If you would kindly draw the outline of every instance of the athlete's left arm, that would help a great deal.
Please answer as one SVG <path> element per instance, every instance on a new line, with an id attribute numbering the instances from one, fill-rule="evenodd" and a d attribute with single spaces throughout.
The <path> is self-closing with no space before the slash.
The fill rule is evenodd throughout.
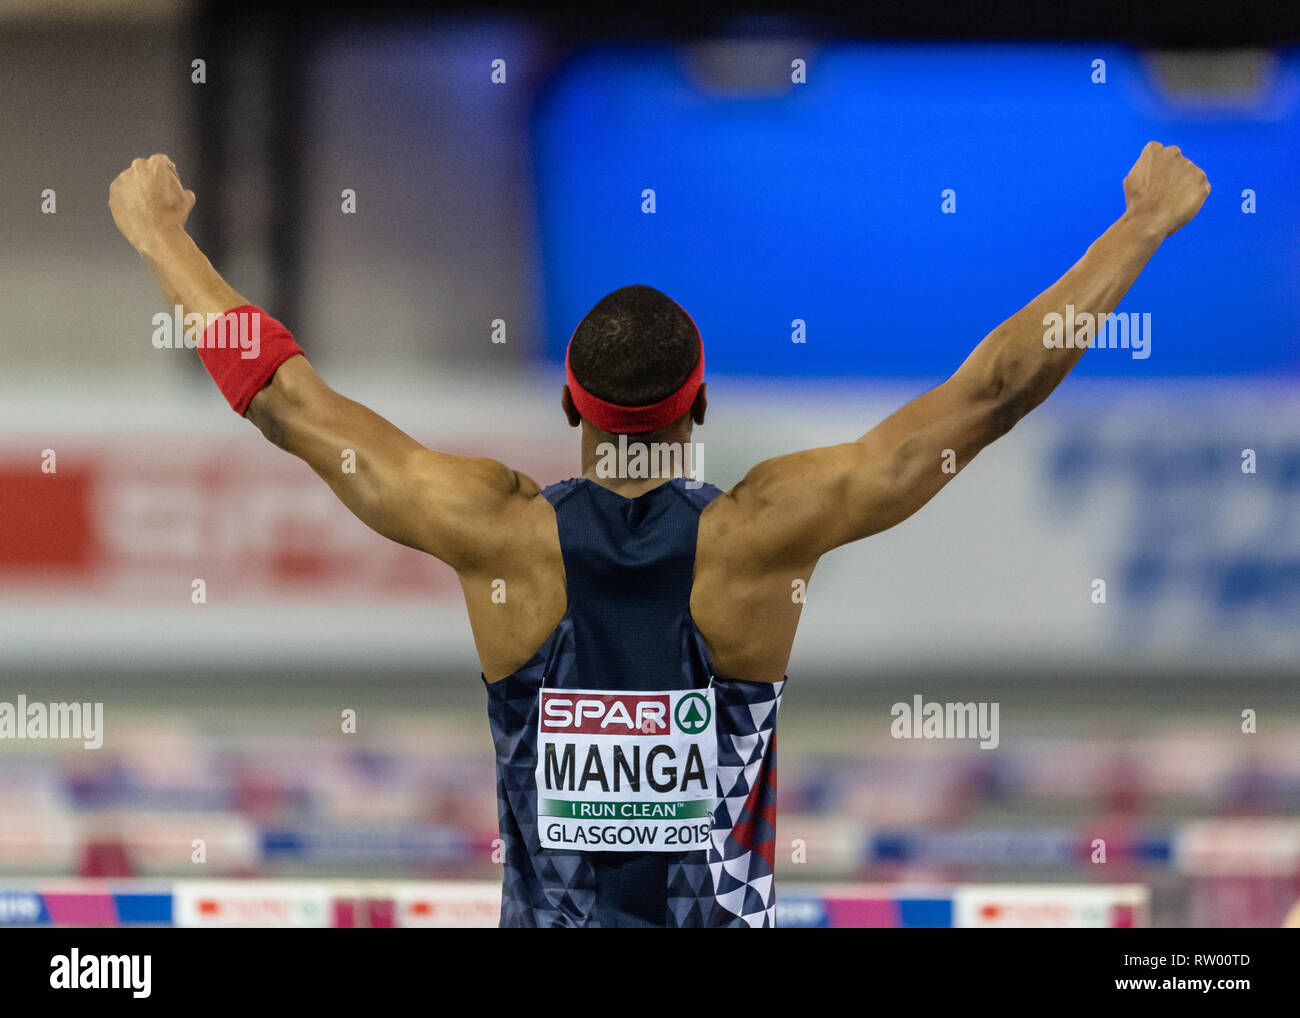
<path id="1" fill-rule="evenodd" d="M 503 540 L 540 490 L 534 481 L 494 460 L 451 455 L 429 450 L 381 416 L 329 388 L 303 356 L 292 356 L 281 364 L 266 386 L 254 396 L 245 414 L 270 441 L 306 461 L 358 518 L 383 536 L 434 555 L 458 570 L 474 571 L 500 552 Z M 170 306 L 181 305 L 184 314 L 216 315 L 249 302 L 226 283 L 183 228 L 196 197 L 183 188 L 171 159 L 157 154 L 148 160 L 138 159 L 112 183 L 109 202 L 115 223 L 153 272 Z M 344 472 L 344 450 L 355 453 L 355 472 Z"/>
<path id="2" fill-rule="evenodd" d="M 756 465 L 736 487 L 709 505 L 700 522 L 726 534 L 734 558 L 768 564 L 782 577 L 791 569 L 808 570 L 825 552 L 893 527 L 918 511 L 981 451 L 1047 398 L 1083 355 L 1085 346 L 1058 348 L 1045 342 L 1047 315 L 1068 313 L 1072 307 L 1099 316 L 1112 312 L 1159 246 L 1195 216 L 1211 190 L 1205 173 L 1174 147 L 1150 141 L 1124 179 L 1125 211 L 1060 279 L 986 336 L 948 380 L 911 401 L 857 440 L 776 457 Z"/>

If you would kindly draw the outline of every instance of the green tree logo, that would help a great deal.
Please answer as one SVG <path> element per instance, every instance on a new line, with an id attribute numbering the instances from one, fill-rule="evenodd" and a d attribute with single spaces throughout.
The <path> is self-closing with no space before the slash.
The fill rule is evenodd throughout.
<path id="1" fill-rule="evenodd" d="M 707 729 L 711 719 L 711 710 L 707 698 L 699 693 L 692 693 L 680 699 L 675 710 L 675 720 L 679 729 L 686 734 L 697 734 Z"/>

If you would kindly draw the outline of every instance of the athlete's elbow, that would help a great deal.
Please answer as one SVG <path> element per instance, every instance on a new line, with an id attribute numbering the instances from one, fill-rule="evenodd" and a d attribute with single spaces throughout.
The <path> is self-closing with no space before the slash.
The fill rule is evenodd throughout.
<path id="1" fill-rule="evenodd" d="M 988 444 L 1006 435 L 1028 414 L 1035 404 L 1028 392 L 1024 390 L 1008 390 L 998 399 L 989 404 L 984 415 L 985 433 L 983 444 Z"/>
<path id="2" fill-rule="evenodd" d="M 1040 369 L 1026 372 L 1023 364 L 1014 360 L 1002 365 L 1005 370 L 990 372 L 976 392 L 972 393 L 972 400 L 977 408 L 976 418 L 980 421 L 981 444 L 987 444 L 1007 434 L 1049 394 L 1048 373 Z"/>
<path id="3" fill-rule="evenodd" d="M 250 401 L 246 415 L 272 444 L 295 455 L 302 455 L 295 447 L 295 435 L 300 443 L 317 422 L 328 420 L 338 415 L 338 397 L 322 383 L 303 357 L 293 357 L 280 366 L 267 383 Z"/>
<path id="4" fill-rule="evenodd" d="M 1003 386 L 994 403 L 991 416 L 995 438 L 1006 434 L 1020 421 L 1045 401 L 1059 383 L 1062 376 L 1049 364 L 1039 364 L 1029 376 L 1011 385 Z"/>
<path id="5" fill-rule="evenodd" d="M 1008 432 L 1049 394 L 1057 379 L 1048 364 L 1016 349 L 1000 349 L 997 355 L 982 365 L 983 369 L 968 388 L 968 399 L 979 408 L 979 417 L 987 423 L 993 438 L 1000 437 Z"/>
<path id="6" fill-rule="evenodd" d="M 268 441 L 282 449 L 288 449 L 288 430 L 281 410 L 269 389 L 264 389 L 253 398 L 245 415 L 258 429 Z"/>

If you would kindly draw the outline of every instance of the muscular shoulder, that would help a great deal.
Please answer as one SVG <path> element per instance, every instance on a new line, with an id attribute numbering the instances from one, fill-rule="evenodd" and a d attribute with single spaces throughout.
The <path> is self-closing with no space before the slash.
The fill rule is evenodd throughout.
<path id="1" fill-rule="evenodd" d="M 839 473 L 836 460 L 844 456 L 838 446 L 770 459 L 755 466 L 736 486 L 716 497 L 702 512 L 699 527 L 699 543 L 709 557 L 723 560 L 732 568 L 748 574 L 781 573 L 814 565 L 821 554 L 826 518 L 842 500 L 839 488 L 831 479 Z"/>
<path id="2" fill-rule="evenodd" d="M 444 551 L 438 555 L 459 571 L 475 572 L 493 568 L 517 555 L 529 556 L 533 543 L 544 539 L 548 527 L 554 533 L 554 511 L 534 479 L 491 458 L 452 457 L 422 449 L 415 456 L 411 472 L 418 477 L 422 501 L 430 513 L 429 524 L 443 537 Z"/>

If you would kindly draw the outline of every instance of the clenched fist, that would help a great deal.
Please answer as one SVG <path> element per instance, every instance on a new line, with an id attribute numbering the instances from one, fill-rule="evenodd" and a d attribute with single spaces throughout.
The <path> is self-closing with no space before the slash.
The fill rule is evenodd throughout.
<path id="1" fill-rule="evenodd" d="M 171 230 L 181 230 L 195 203 L 195 193 L 183 188 L 174 164 L 166 155 L 156 154 L 147 159 L 138 158 L 111 183 L 109 191 L 109 207 L 115 223 L 128 242 L 139 251 L 153 239 Z"/>
<path id="2" fill-rule="evenodd" d="M 1192 219 L 1202 206 L 1211 189 L 1205 173 L 1183 155 L 1177 146 L 1165 146 L 1151 140 L 1144 148 L 1123 182 L 1128 216 L 1145 224 L 1161 239 L 1170 236 Z"/>

